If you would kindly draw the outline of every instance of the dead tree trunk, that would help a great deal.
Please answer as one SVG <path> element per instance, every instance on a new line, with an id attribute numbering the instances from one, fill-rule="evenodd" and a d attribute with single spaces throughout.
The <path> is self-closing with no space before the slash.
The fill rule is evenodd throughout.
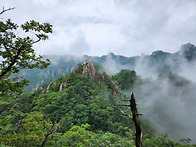
<path id="1" fill-rule="evenodd" d="M 130 101 L 130 106 L 132 113 L 133 117 L 132 115 L 132 119 L 135 125 L 136 130 L 135 139 L 136 147 L 142 147 L 142 129 L 139 117 L 138 118 L 139 113 L 138 115 L 135 99 L 133 93 L 132 93 Z"/>
<path id="2" fill-rule="evenodd" d="M 128 101 L 131 103 L 129 104 L 119 104 L 119 106 L 129 106 L 131 108 L 132 116 L 132 117 L 128 114 L 124 112 L 116 107 L 115 108 L 119 110 L 122 114 L 129 117 L 134 123 L 136 131 L 135 136 L 135 143 L 136 147 L 142 147 L 142 130 L 141 123 L 139 118 L 140 117 L 138 116 L 143 114 L 138 114 L 137 109 L 136 103 L 135 100 L 134 95 L 132 92 L 131 99 L 127 100 L 122 100 L 124 101 Z"/>

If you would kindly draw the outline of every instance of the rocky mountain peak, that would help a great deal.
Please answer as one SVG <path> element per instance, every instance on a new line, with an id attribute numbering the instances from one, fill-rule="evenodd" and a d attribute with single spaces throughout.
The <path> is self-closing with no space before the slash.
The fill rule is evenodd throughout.
<path id="1" fill-rule="evenodd" d="M 86 74 L 86 73 L 92 76 L 93 79 L 95 77 L 96 71 L 92 61 L 90 60 L 89 62 L 84 64 L 83 66 L 83 70 L 82 75 Z"/>
<path id="2" fill-rule="evenodd" d="M 164 52 L 161 50 L 156 50 L 158 51 L 154 51 L 151 55 L 152 56 L 162 56 L 170 53 Z"/>
<path id="3" fill-rule="evenodd" d="M 196 48 L 194 47 L 196 46 L 190 43 L 186 43 L 188 44 L 185 44 L 181 46 L 181 50 L 185 50 L 183 51 L 188 50 Z"/>
<path id="4" fill-rule="evenodd" d="M 180 51 L 180 55 L 185 57 L 187 60 L 191 60 L 196 59 L 196 46 L 190 43 L 189 43 L 182 45 Z"/>

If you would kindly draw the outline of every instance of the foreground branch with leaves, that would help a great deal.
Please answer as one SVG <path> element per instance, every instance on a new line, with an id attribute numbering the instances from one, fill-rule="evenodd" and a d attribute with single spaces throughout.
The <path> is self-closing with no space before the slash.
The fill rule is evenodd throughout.
<path id="1" fill-rule="evenodd" d="M 19 77 L 16 76 L 16 72 L 17 74 L 21 68 L 22 69 L 29 68 L 29 69 L 36 68 L 42 68 L 40 69 L 47 67 L 50 63 L 49 59 L 43 60 L 41 55 L 37 56 L 34 49 L 33 50 L 33 45 L 41 41 L 41 40 L 45 40 L 48 39 L 48 34 L 53 32 L 52 31 L 52 25 L 45 23 L 42 24 L 33 20 L 32 20 L 21 25 L 20 26 L 14 23 L 9 19 L 6 22 L 0 21 L 0 98 L 8 98 L 12 96 L 21 94 L 23 90 L 24 86 L 28 85 L 28 81 Z M 16 33 L 17 32 L 17 30 L 21 32 L 19 37 Z M 7 9 L 1 12 L 1 13 L 5 12 Z"/>

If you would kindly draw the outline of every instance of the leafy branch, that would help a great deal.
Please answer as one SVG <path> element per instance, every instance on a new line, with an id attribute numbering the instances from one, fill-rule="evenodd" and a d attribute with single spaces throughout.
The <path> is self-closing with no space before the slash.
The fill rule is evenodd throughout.
<path id="1" fill-rule="evenodd" d="M 0 58 L 2 59 L 0 62 L 0 87 L 2 87 L 0 90 L 0 98 L 3 97 L 9 97 L 13 95 L 19 94 L 21 93 L 23 88 L 29 83 L 25 80 L 18 79 L 16 78 L 12 79 L 10 78 L 13 73 L 18 73 L 20 69 L 24 69 L 27 68 L 31 69 L 34 68 L 38 68 L 42 69 L 47 67 L 50 63 L 50 59 L 46 59 L 44 62 L 41 55 L 37 56 L 34 49 L 33 50 L 33 45 L 41 41 L 41 40 L 46 41 L 44 40 L 48 39 L 48 34 L 53 32 L 52 31 L 52 25 L 51 25 L 47 23 L 40 23 L 33 20 L 27 22 L 19 26 L 11 21 L 9 18 L 6 22 L 0 22 Z M 19 29 L 22 29 L 23 31 L 26 35 L 26 37 L 22 36 L 22 37 L 15 34 L 15 31 Z M 37 39 L 33 39 L 27 35 L 29 32 L 33 32 L 36 38 Z M 5 10 L 4 8 L 4 12 L 7 10 L 8 12 L 8 9 Z M 15 89 L 11 88 L 15 86 Z"/>

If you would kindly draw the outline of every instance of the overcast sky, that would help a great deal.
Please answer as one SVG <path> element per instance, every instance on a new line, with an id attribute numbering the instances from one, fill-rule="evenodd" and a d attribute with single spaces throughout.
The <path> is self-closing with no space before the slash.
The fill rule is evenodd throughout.
<path id="1" fill-rule="evenodd" d="M 169 52 L 174 52 L 178 51 L 181 45 L 189 42 L 196 45 L 196 0 L 0 0 L 0 9 L 12 7 L 16 7 L 14 10 L 7 12 L 0 16 L 0 21 L 10 18 L 15 22 L 20 24 L 28 20 L 34 20 L 42 22 L 47 22 L 53 25 L 53 34 L 49 35 L 49 40 L 43 43 L 40 43 L 35 46 L 36 52 L 43 54 L 70 54 L 80 56 L 85 54 L 89 55 L 98 56 L 112 52 L 119 55 L 132 56 L 144 54 L 150 54 L 156 50 L 161 50 Z"/>

